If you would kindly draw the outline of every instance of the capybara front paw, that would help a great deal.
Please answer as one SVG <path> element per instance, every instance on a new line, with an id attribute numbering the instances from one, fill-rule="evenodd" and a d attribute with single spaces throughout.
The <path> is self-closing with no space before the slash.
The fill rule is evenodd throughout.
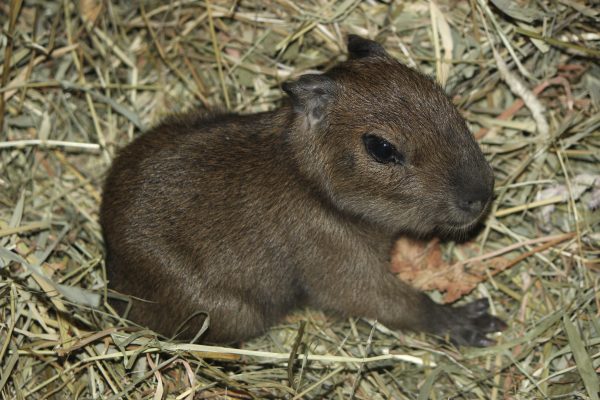
<path id="1" fill-rule="evenodd" d="M 455 307 L 448 307 L 449 316 L 446 320 L 447 324 L 445 333 L 454 344 L 478 347 L 485 347 L 495 344 L 495 340 L 488 338 L 486 334 L 502 331 L 507 328 L 507 324 L 502 320 L 488 313 L 489 307 L 489 302 L 486 298 L 473 301 L 463 306 Z"/>

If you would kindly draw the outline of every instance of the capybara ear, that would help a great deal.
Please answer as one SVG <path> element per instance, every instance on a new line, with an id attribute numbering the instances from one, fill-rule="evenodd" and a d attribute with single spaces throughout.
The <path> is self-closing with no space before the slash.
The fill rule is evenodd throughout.
<path id="1" fill-rule="evenodd" d="M 284 83 L 282 87 L 285 92 L 290 96 L 295 111 L 299 113 L 304 113 L 308 119 L 309 125 L 314 126 L 320 122 L 324 117 L 327 106 L 335 94 L 336 86 L 335 82 L 327 76 L 315 74 L 308 74 L 300 77 L 298 80 Z"/>
<path id="2" fill-rule="evenodd" d="M 352 34 L 348 36 L 347 44 L 348 42 L 348 51 L 351 59 L 355 59 L 371 57 L 389 57 L 389 55 L 381 45 L 375 41 L 364 38 L 360 36 Z"/>

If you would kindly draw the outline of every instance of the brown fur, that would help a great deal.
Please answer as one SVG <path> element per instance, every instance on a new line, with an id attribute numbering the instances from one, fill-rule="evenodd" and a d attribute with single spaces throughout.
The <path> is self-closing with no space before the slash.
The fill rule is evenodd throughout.
<path id="1" fill-rule="evenodd" d="M 204 339 L 209 342 L 234 342 L 259 335 L 295 307 L 310 306 L 344 315 L 372 317 L 392 328 L 405 328 L 449 336 L 457 343 L 484 345 L 491 343 L 484 334 L 504 328 L 503 322 L 487 313 L 487 302 L 479 301 L 460 307 L 438 305 L 391 274 L 388 269 L 390 247 L 397 234 L 463 233 L 480 221 L 492 197 L 493 175 L 464 121 L 442 90 L 430 79 L 392 59 L 377 43 L 353 36 L 349 40 L 350 59 L 325 74 L 305 76 L 284 86 L 292 102 L 273 112 L 250 115 L 228 115 L 200 117 L 194 114 L 170 118 L 123 149 L 115 160 L 106 181 L 100 216 L 106 244 L 109 287 L 150 302 L 134 301 L 130 319 L 164 334 L 188 338 L 198 331 L 203 318 L 192 319 L 182 333 L 174 330 L 189 316 L 202 310 L 210 315 L 210 326 Z M 364 134 L 375 134 L 393 144 L 405 158 L 402 164 L 376 162 L 363 143 Z"/>

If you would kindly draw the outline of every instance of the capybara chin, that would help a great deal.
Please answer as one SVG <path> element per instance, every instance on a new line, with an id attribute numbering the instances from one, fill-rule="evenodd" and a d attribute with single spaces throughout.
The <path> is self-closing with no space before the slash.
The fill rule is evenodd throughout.
<path id="1" fill-rule="evenodd" d="M 485 335 L 505 328 L 504 322 L 489 314 L 486 299 L 458 307 L 437 304 L 389 272 L 390 247 L 398 235 L 424 235 L 434 232 L 463 233 L 483 219 L 492 199 L 493 173 L 460 114 L 436 82 L 395 60 L 377 42 L 350 35 L 348 42 L 349 59 L 321 75 L 305 75 L 282 86 L 290 99 L 279 110 L 249 115 L 203 115 L 195 113 L 170 117 L 126 146 L 114 161 L 106 180 L 100 216 L 107 251 L 106 266 L 110 289 L 135 297 L 128 318 L 164 335 L 190 339 L 200 329 L 205 313 L 210 314 L 210 325 L 203 339 L 207 343 L 232 343 L 259 335 L 294 308 L 309 306 L 342 315 L 374 318 L 390 328 L 417 330 L 448 337 L 457 344 L 484 346 L 494 342 Z M 181 322 L 196 314 L 180 329 Z"/>

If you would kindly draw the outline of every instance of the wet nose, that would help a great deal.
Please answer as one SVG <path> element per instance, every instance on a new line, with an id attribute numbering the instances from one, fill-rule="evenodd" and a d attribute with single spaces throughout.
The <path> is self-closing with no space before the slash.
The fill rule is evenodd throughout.
<path id="1" fill-rule="evenodd" d="M 455 199 L 457 208 L 464 213 L 466 217 L 475 217 L 479 216 L 490 201 L 491 201 L 493 192 L 493 180 L 484 175 L 485 176 L 467 176 L 460 180 L 456 188 L 457 191 Z"/>
<path id="2" fill-rule="evenodd" d="M 477 197 L 472 197 L 471 196 L 467 197 L 459 198 L 457 202 L 458 207 L 463 211 L 472 215 L 478 215 L 483 210 L 484 206 L 487 202 L 487 198 L 485 199 Z"/>

